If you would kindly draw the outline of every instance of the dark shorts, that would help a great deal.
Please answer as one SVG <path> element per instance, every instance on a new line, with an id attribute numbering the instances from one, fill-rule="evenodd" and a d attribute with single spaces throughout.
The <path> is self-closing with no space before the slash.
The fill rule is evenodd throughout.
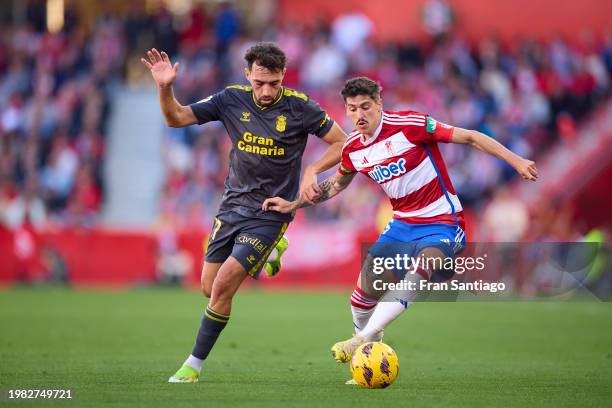
<path id="1" fill-rule="evenodd" d="M 224 212 L 217 215 L 209 236 L 206 253 L 206 262 L 215 263 L 222 263 L 230 256 L 234 257 L 246 270 L 248 274 L 256 279 L 269 255 L 283 235 L 289 223 L 285 222 L 255 218 L 246 217 L 234 212 Z"/>

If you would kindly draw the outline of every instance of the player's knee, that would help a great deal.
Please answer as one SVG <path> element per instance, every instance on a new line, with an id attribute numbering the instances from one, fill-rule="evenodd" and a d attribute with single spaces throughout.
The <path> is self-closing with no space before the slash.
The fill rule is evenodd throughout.
<path id="1" fill-rule="evenodd" d="M 210 283 L 206 281 L 202 281 L 201 284 L 201 289 L 202 293 L 206 298 L 210 298 L 212 293 L 212 283 Z"/>
<path id="2" fill-rule="evenodd" d="M 424 263 L 424 271 L 428 277 L 432 282 L 444 282 L 450 280 L 454 274 L 454 269 L 451 263 L 446 262 L 447 259 L 445 254 L 438 248 L 427 248 L 418 256 L 421 256 L 428 261 Z"/>
<path id="3" fill-rule="evenodd" d="M 202 268 L 201 275 L 201 293 L 206 297 L 210 299 L 212 291 L 212 286 L 221 264 L 205 262 Z"/>
<path id="4" fill-rule="evenodd" d="M 228 300 L 233 297 L 233 293 L 231 291 L 232 286 L 230 281 L 222 277 L 218 277 L 210 289 L 210 293 L 209 297 L 213 297 L 218 300 Z"/>
<path id="5" fill-rule="evenodd" d="M 211 276 L 208 274 L 203 270 L 201 276 L 201 291 L 204 296 L 208 298 L 211 298 L 212 286 L 214 280 L 214 276 Z"/>
<path id="6" fill-rule="evenodd" d="M 212 284 L 211 289 L 211 296 L 217 299 L 231 299 L 243 279 L 245 274 L 244 269 L 241 265 L 236 262 L 236 265 L 224 265 L 223 269 L 219 271 Z"/>
<path id="7" fill-rule="evenodd" d="M 455 273 L 454 268 L 446 268 L 442 267 L 444 268 L 439 268 L 432 271 L 430 279 L 431 282 L 439 283 L 448 281 L 453 277 Z"/>

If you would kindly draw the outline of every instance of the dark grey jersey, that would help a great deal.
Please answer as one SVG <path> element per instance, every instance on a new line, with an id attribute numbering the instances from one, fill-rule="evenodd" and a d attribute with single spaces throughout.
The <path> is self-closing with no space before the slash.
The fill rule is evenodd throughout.
<path id="1" fill-rule="evenodd" d="M 199 124 L 218 120 L 223 123 L 232 141 L 233 147 L 230 153 L 229 173 L 225 181 L 225 188 L 220 207 L 220 212 L 233 211 L 245 216 L 286 221 L 291 219 L 291 215 L 274 212 L 263 212 L 260 207 L 266 198 L 278 196 L 288 200 L 294 200 L 298 193 L 300 178 L 301 161 L 309 133 L 322 137 L 331 129 L 333 122 L 324 110 L 316 103 L 303 94 L 289 88 L 282 88 L 279 96 L 271 106 L 261 107 L 255 101 L 251 87 L 235 85 L 226 88 L 220 92 L 191 105 Z"/>

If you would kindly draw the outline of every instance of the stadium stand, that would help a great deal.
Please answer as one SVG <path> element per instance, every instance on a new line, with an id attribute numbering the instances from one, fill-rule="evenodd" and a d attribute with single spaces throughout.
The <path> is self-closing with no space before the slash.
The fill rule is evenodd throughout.
<path id="1" fill-rule="evenodd" d="M 136 6 L 125 14 L 104 14 L 88 25 L 68 9 L 62 31 L 48 33 L 36 12 L 27 12 L 25 22 L 4 25 L 0 42 L 0 223 L 6 231 L 17 231 L 23 227 L 41 231 L 51 227 L 107 228 L 122 207 L 121 200 L 110 206 L 109 180 L 103 166 L 116 160 L 108 145 L 113 110 L 123 105 L 114 103 L 122 92 L 152 87 L 149 75 L 137 58 L 152 45 L 165 50 L 182 65 L 175 86 L 178 99 L 184 103 L 198 100 L 231 83 L 243 83 L 243 51 L 262 35 L 249 29 L 246 17 L 226 2 L 215 10 L 196 7 L 180 18 L 163 8 L 150 13 Z M 345 77 L 363 74 L 381 81 L 385 105 L 430 112 L 440 121 L 485 132 L 519 153 L 535 159 L 546 158 L 544 174 L 568 170 L 564 158 L 580 149 L 580 160 L 593 161 L 583 142 L 606 137 L 587 129 L 592 117 L 610 117 L 610 79 L 612 71 L 612 36 L 585 35 L 572 42 L 560 36 L 548 41 L 526 38 L 509 44 L 491 35 L 470 42 L 457 35 L 435 35 L 435 41 L 406 40 L 380 43 L 373 38 L 375 27 L 367 15 L 343 15 L 326 23 L 304 26 L 281 22 L 263 33 L 265 39 L 278 41 L 290 59 L 285 85 L 305 91 L 324 106 L 349 131 L 338 92 Z M 167 129 L 157 143 L 163 144 L 164 176 L 157 191 L 147 193 L 156 201 L 140 224 L 158 231 L 206 231 L 210 226 L 226 175 L 229 142 L 220 126 L 210 125 L 183 129 Z M 513 171 L 501 162 L 463 147 L 448 145 L 443 149 L 452 179 L 472 219 L 490 207 L 508 186 L 513 192 Z M 345 193 L 322 206 L 309 209 L 296 218 L 295 229 L 310 223 L 348 225 L 353 219 L 373 220 L 359 230 L 372 230 L 381 211 L 382 192 L 364 179 L 357 179 Z M 535 187 L 519 187 L 520 196 L 528 202 L 526 218 L 535 211 L 534 197 L 554 195 L 565 187 L 548 184 Z M 314 141 L 310 142 L 303 161 L 312 162 L 325 146 Z M 486 222 L 476 222 L 473 233 L 486 237 L 495 233 Z M 603 171 L 609 166 L 609 155 L 599 161 Z M 524 228 L 515 239 L 529 238 L 529 232 Z M 152 115 L 162 120 L 157 110 Z"/>

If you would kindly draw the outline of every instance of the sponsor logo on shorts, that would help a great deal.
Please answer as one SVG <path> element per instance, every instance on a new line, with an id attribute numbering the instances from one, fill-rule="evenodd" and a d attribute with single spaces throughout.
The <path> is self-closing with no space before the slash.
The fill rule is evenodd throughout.
<path id="1" fill-rule="evenodd" d="M 251 245 L 258 253 L 263 253 L 267 248 L 267 247 L 260 239 L 252 237 L 244 236 L 245 235 L 238 237 L 238 243 Z"/>

